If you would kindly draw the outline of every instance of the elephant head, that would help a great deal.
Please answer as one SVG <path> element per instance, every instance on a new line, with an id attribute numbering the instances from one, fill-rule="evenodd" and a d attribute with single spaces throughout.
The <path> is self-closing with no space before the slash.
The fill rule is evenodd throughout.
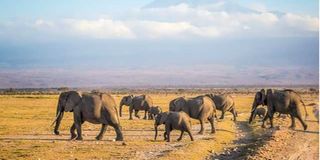
<path id="1" fill-rule="evenodd" d="M 63 117 L 64 112 L 73 112 L 74 107 L 75 107 L 80 104 L 81 100 L 81 94 L 75 91 L 71 91 L 67 92 L 64 92 L 60 94 L 58 103 L 56 113 L 56 118 L 52 124 L 52 125 L 55 124 L 54 131 L 55 134 L 58 135 L 59 135 L 59 128 L 61 121 Z"/>
<path id="2" fill-rule="evenodd" d="M 186 101 L 184 97 L 179 97 L 179 98 L 172 100 L 169 105 L 169 111 L 173 111 L 177 112 L 182 111 L 184 106 L 185 106 L 186 102 Z"/>
<path id="3" fill-rule="evenodd" d="M 266 94 L 264 89 L 261 89 L 260 91 L 255 94 L 254 102 L 253 102 L 251 111 L 251 115 L 249 119 L 249 123 L 251 123 L 253 119 L 254 113 L 256 109 L 259 105 L 263 105 L 261 106 L 267 105 L 267 99 Z"/>
<path id="4" fill-rule="evenodd" d="M 120 103 L 120 107 L 119 114 L 121 118 L 122 116 L 122 106 L 125 105 L 130 106 L 132 104 L 133 98 L 135 96 L 131 95 L 127 95 L 129 96 L 125 96 L 121 99 Z"/>
<path id="5" fill-rule="evenodd" d="M 158 133 L 158 126 L 162 124 L 164 124 L 167 119 L 169 112 L 163 112 L 161 113 L 156 116 L 154 125 L 155 131 L 155 136 L 154 140 L 156 140 Z"/>

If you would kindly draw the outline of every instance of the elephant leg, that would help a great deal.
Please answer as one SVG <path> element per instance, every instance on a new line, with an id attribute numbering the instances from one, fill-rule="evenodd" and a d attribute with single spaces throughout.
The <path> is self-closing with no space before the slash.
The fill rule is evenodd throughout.
<path id="1" fill-rule="evenodd" d="M 235 109 L 233 107 L 230 111 L 233 115 L 233 121 L 236 121 L 236 114 L 237 116 Z"/>
<path id="2" fill-rule="evenodd" d="M 224 112 L 223 110 L 220 118 L 220 119 L 224 119 L 225 110 Z"/>
<path id="3" fill-rule="evenodd" d="M 123 141 L 123 136 L 120 125 L 118 124 L 110 124 L 110 127 L 111 125 L 114 129 L 116 133 L 116 139 L 114 140 L 119 141 Z"/>
<path id="4" fill-rule="evenodd" d="M 299 116 L 299 113 L 297 117 L 299 121 L 300 121 L 304 128 L 304 130 L 306 130 L 308 126 L 307 125 L 303 120 L 301 114 Z"/>
<path id="5" fill-rule="evenodd" d="M 74 121 L 75 127 L 77 131 L 77 136 L 76 140 L 80 140 L 84 139 L 82 137 L 82 133 L 81 126 L 83 122 L 81 119 L 81 113 L 74 113 Z"/>
<path id="6" fill-rule="evenodd" d="M 75 123 L 73 123 L 70 129 L 71 139 L 72 140 L 77 137 L 76 133 L 75 132 L 76 126 L 75 128 Z"/>
<path id="7" fill-rule="evenodd" d="M 170 142 L 170 135 L 171 129 L 170 125 L 166 124 L 165 128 L 166 130 L 167 142 Z"/>
<path id="8" fill-rule="evenodd" d="M 164 140 L 167 140 L 167 132 L 165 130 L 163 137 L 164 135 Z"/>
<path id="9" fill-rule="evenodd" d="M 295 122 L 295 117 L 291 114 L 290 113 L 291 121 L 291 126 L 290 127 L 291 129 L 295 129 L 295 125 L 296 127 Z"/>
<path id="10" fill-rule="evenodd" d="M 83 140 L 82 136 L 81 123 L 75 123 L 75 127 L 77 130 L 77 136 L 76 140 Z"/>
<path id="11" fill-rule="evenodd" d="M 135 110 L 135 117 L 139 118 L 140 120 L 140 116 L 138 114 L 139 110 Z"/>
<path id="12" fill-rule="evenodd" d="M 271 124 L 270 128 L 273 128 L 273 114 L 275 113 L 271 113 L 269 116 L 270 122 L 270 126 Z"/>
<path id="13" fill-rule="evenodd" d="M 197 133 L 199 134 L 203 134 L 204 132 L 204 120 L 202 119 L 198 120 L 200 121 L 200 126 L 201 128 L 199 132 Z"/>
<path id="14" fill-rule="evenodd" d="M 129 120 L 130 120 L 134 119 L 132 118 L 133 108 L 131 105 L 129 108 Z"/>
<path id="15" fill-rule="evenodd" d="M 102 139 L 105 132 L 107 128 L 107 125 L 106 124 L 102 124 L 102 126 L 100 132 L 96 138 L 96 140 L 101 140 Z"/>
<path id="16" fill-rule="evenodd" d="M 148 113 L 148 119 L 150 120 L 154 119 L 152 117 L 152 114 L 150 113 Z"/>
<path id="17" fill-rule="evenodd" d="M 144 118 L 142 118 L 146 120 L 147 118 L 147 110 L 145 110 Z"/>
<path id="18" fill-rule="evenodd" d="M 187 134 L 188 133 L 191 140 L 192 141 L 194 141 L 194 139 L 190 130 L 187 130 Z"/>
<path id="19" fill-rule="evenodd" d="M 180 136 L 177 140 L 177 141 L 181 141 L 183 136 L 184 132 L 182 129 L 181 132 Z"/>
<path id="20" fill-rule="evenodd" d="M 208 118 L 209 121 L 211 126 L 211 133 L 215 133 L 214 119 L 214 117 Z"/>

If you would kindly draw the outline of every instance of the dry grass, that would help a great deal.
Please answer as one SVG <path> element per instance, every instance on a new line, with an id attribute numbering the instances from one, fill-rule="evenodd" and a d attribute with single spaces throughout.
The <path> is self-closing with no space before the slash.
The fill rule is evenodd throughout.
<path id="1" fill-rule="evenodd" d="M 204 159 L 211 151 L 218 152 L 222 151 L 224 147 L 233 145 L 232 143 L 236 138 L 236 128 L 234 123 L 231 119 L 231 114 L 228 113 L 224 121 L 216 123 L 217 131 L 216 135 L 208 135 L 209 129 L 207 126 L 207 133 L 208 138 L 197 139 L 191 143 L 187 134 L 181 142 L 176 141 L 179 132 L 174 131 L 172 140 L 174 141 L 170 143 L 163 142 L 161 136 L 155 143 L 153 140 L 153 121 L 136 119 L 132 120 L 128 120 L 128 106 L 123 109 L 124 113 L 121 119 L 126 146 L 121 143 L 112 141 L 115 136 L 113 129 L 109 127 L 102 141 L 97 141 L 93 138 L 99 133 L 100 125 L 96 125 L 85 123 L 83 127 L 84 133 L 84 141 L 69 141 L 69 128 L 73 120 L 72 113 L 66 113 L 63 119 L 60 129 L 62 136 L 57 136 L 52 134 L 52 128 L 50 125 L 54 119 L 58 96 L 44 95 L 46 96 L 0 96 L 0 159 L 97 159 L 135 159 L 146 158 L 153 153 L 162 150 L 160 158 L 165 159 Z M 234 96 L 237 105 L 237 109 L 239 113 L 249 112 L 253 97 L 245 95 Z M 178 96 L 170 93 L 169 95 L 160 94 L 151 95 L 154 101 L 154 104 L 162 107 L 164 111 L 168 110 L 168 102 Z M 123 95 L 113 95 L 118 103 Z M 193 129 L 195 135 L 198 129 Z M 140 112 L 140 116 L 143 116 L 144 112 Z M 193 121 L 193 125 L 197 124 L 197 121 Z M 172 151 L 165 151 L 171 147 Z"/>

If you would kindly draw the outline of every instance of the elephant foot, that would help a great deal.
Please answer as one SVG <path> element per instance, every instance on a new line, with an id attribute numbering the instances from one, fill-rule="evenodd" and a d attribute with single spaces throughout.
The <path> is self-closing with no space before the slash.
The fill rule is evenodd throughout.
<path id="1" fill-rule="evenodd" d="M 117 136 L 115 140 L 118 141 L 123 141 L 123 137 L 121 136 Z"/>
<path id="2" fill-rule="evenodd" d="M 170 140 L 166 140 L 166 142 L 170 142 Z"/>
<path id="3" fill-rule="evenodd" d="M 133 120 L 132 116 L 131 118 L 130 116 L 129 120 Z"/>
<path id="4" fill-rule="evenodd" d="M 148 118 L 146 117 L 142 118 L 145 120 Z"/>
<path id="5" fill-rule="evenodd" d="M 199 133 L 198 131 L 198 134 L 203 135 L 204 133 L 204 131 L 200 131 Z"/>
<path id="6" fill-rule="evenodd" d="M 295 126 L 290 126 L 289 128 L 293 130 L 295 129 Z"/>
<path id="7" fill-rule="evenodd" d="M 221 120 L 225 118 L 223 117 L 218 118 Z"/>
<path id="8" fill-rule="evenodd" d="M 271 129 L 275 127 L 271 126 L 269 128 Z"/>
<path id="9" fill-rule="evenodd" d="M 182 139 L 183 138 L 178 138 L 177 141 L 181 141 Z"/>
<path id="10" fill-rule="evenodd" d="M 211 133 L 214 134 L 217 132 L 214 130 L 212 130 Z"/>
<path id="11" fill-rule="evenodd" d="M 78 136 L 76 134 L 72 134 L 70 139 L 72 140 L 76 138 Z"/>
<path id="12" fill-rule="evenodd" d="M 98 140 L 102 140 L 103 137 L 102 136 L 98 136 L 94 139 Z"/>
<path id="13" fill-rule="evenodd" d="M 306 131 L 308 126 L 306 125 L 304 125 L 304 130 Z"/>
<path id="14" fill-rule="evenodd" d="M 60 134 L 58 130 L 54 130 L 54 133 L 55 135 L 59 135 Z"/>
<path id="15" fill-rule="evenodd" d="M 79 136 L 75 139 L 78 140 L 82 140 L 84 139 L 80 136 Z"/>
<path id="16" fill-rule="evenodd" d="M 264 125 L 260 126 L 263 128 L 266 128 L 266 126 Z"/>

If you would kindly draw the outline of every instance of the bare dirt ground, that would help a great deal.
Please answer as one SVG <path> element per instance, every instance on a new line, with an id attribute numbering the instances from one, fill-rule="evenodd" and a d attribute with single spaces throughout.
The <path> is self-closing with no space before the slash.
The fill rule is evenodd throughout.
<path id="1" fill-rule="evenodd" d="M 249 125 L 248 122 L 249 112 L 252 101 L 253 95 L 234 95 L 239 114 L 238 120 L 235 124 L 231 119 L 231 114 L 227 114 L 224 120 L 220 120 L 215 122 L 217 130 L 216 134 L 209 134 L 210 126 L 207 122 L 206 127 L 206 131 L 204 135 L 197 134 L 199 127 L 197 120 L 192 122 L 192 132 L 196 140 L 192 142 L 186 134 L 181 142 L 176 141 L 179 135 L 179 131 L 174 131 L 172 135 L 172 142 L 168 143 L 163 141 L 162 133 L 163 127 L 162 125 L 157 141 L 154 141 L 153 120 L 148 120 L 136 119 L 129 121 L 127 111 L 121 119 L 125 141 L 123 142 L 114 142 L 115 135 L 113 128 L 109 127 L 102 141 L 96 141 L 95 138 L 99 131 L 100 125 L 93 125 L 86 122 L 83 127 L 84 141 L 70 141 L 68 131 L 72 121 L 72 117 L 70 113 L 65 115 L 60 130 L 62 134 L 58 136 L 52 134 L 52 128 L 49 124 L 52 122 L 57 100 L 56 96 L 47 96 L 40 98 L 33 99 L 33 98 L 0 97 L 0 119 L 0 159 L 293 159 L 306 159 L 310 160 L 319 158 L 319 125 L 311 111 L 313 107 L 307 107 L 309 115 L 307 123 L 309 128 L 305 133 L 298 121 L 295 130 L 288 129 L 290 122 L 290 118 L 285 116 L 274 119 L 275 126 L 273 129 L 265 128 L 261 128 L 261 119 L 257 118 L 253 124 Z M 161 106 L 167 111 L 167 104 L 170 100 L 180 95 L 152 95 L 156 104 Z M 304 95 L 304 100 L 307 104 L 313 102 L 318 103 L 318 96 Z M 122 95 L 116 95 L 115 97 L 118 102 Z M 12 108 L 10 111 L 6 108 Z M 144 113 L 140 112 L 140 116 Z"/>

